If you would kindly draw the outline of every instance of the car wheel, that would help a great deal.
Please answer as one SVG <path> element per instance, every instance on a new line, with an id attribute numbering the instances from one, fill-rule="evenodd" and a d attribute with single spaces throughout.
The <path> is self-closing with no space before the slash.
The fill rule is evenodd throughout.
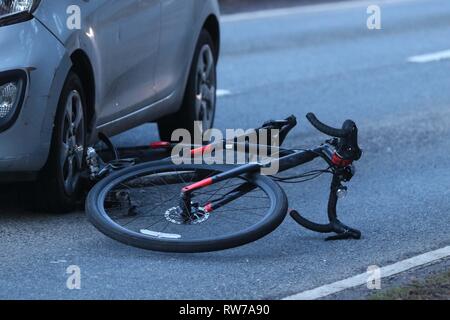
<path id="1" fill-rule="evenodd" d="M 173 132 L 177 129 L 186 129 L 192 134 L 198 130 L 204 132 L 213 127 L 216 109 L 216 90 L 217 86 L 216 65 L 216 49 L 210 35 L 206 30 L 202 30 L 197 45 L 189 76 L 183 103 L 180 111 L 158 122 L 160 136 L 163 141 L 170 141 Z M 195 127 L 195 121 L 200 121 L 203 125 Z"/>
<path id="2" fill-rule="evenodd" d="M 74 209 L 80 196 L 82 183 L 81 176 L 85 166 L 86 141 L 86 101 L 82 83 L 77 74 L 71 71 L 67 78 L 59 100 L 58 107 L 55 119 L 51 150 L 48 161 L 37 184 L 38 190 L 36 193 L 37 199 L 37 209 L 58 213 L 64 213 Z"/>

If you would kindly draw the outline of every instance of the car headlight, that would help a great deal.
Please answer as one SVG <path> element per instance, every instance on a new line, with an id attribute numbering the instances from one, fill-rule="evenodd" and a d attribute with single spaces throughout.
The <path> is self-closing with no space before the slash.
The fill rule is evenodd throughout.
<path id="1" fill-rule="evenodd" d="M 21 71 L 11 71 L 13 72 L 0 73 L 0 132 L 1 132 L 9 128 L 14 122 L 18 116 L 19 110 L 23 101 L 26 85 L 27 78 L 25 72 Z"/>
<path id="2" fill-rule="evenodd" d="M 20 86 L 19 81 L 13 81 L 15 82 L 10 82 L 2 86 L 0 86 L 0 119 L 5 119 L 12 111 L 17 100 L 18 96 L 19 86 Z"/>
<path id="3" fill-rule="evenodd" d="M 5 25 L 19 22 L 24 21 L 31 18 L 31 14 L 35 9 L 40 1 L 41 0 L 0 0 L 0 27 Z"/>

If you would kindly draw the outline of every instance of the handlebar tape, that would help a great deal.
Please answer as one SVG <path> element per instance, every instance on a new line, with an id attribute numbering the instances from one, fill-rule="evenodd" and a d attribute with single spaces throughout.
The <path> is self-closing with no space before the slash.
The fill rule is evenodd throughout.
<path id="1" fill-rule="evenodd" d="M 333 128 L 329 126 L 326 125 L 317 119 L 317 117 L 312 113 L 308 113 L 306 117 L 313 126 L 318 130 L 326 135 L 338 138 L 344 138 L 348 136 L 348 132 L 346 130 Z"/>

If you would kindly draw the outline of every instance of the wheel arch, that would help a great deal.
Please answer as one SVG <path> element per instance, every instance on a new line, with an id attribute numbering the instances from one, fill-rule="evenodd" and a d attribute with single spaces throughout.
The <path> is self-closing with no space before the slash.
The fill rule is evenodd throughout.
<path id="1" fill-rule="evenodd" d="M 221 43 L 220 24 L 218 19 L 215 14 L 210 14 L 207 18 L 202 28 L 208 31 L 212 38 L 215 46 L 215 54 L 216 62 L 218 61 L 221 47 Z"/>

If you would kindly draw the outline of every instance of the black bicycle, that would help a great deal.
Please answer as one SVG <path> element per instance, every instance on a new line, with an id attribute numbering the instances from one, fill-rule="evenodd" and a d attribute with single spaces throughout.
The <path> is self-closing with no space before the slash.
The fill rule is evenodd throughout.
<path id="1" fill-rule="evenodd" d="M 169 252 L 201 252 L 221 250 L 236 247 L 258 240 L 276 229 L 284 220 L 288 210 L 288 199 L 278 183 L 298 183 L 308 181 L 325 173 L 333 174 L 328 207 L 329 224 L 318 224 L 308 220 L 295 211 L 290 212 L 291 217 L 302 226 L 321 233 L 336 233 L 326 240 L 360 239 L 362 233 L 345 225 L 338 220 L 336 210 L 338 198 L 348 190 L 343 184 L 351 180 L 354 174 L 353 163 L 361 158 L 362 152 L 358 145 L 358 128 L 352 120 L 345 121 L 341 129 L 332 128 L 319 121 L 311 112 L 306 117 L 314 127 L 331 138 L 319 146 L 308 150 L 286 149 L 279 146 L 277 159 L 280 173 L 320 158 L 326 162 L 327 169 L 289 176 L 264 176 L 260 174 L 262 168 L 274 164 L 269 162 L 252 162 L 241 165 L 174 164 L 170 159 L 139 164 L 111 173 L 98 182 L 87 196 L 86 209 L 89 219 L 99 231 L 112 238 L 128 245 L 151 250 Z M 292 116 L 282 121 L 270 121 L 254 131 L 278 129 L 280 146 L 297 123 L 296 118 Z M 192 156 L 204 153 L 211 146 L 192 148 Z M 152 144 L 152 148 L 171 148 L 171 143 Z M 231 142 L 222 142 L 229 148 Z"/>

